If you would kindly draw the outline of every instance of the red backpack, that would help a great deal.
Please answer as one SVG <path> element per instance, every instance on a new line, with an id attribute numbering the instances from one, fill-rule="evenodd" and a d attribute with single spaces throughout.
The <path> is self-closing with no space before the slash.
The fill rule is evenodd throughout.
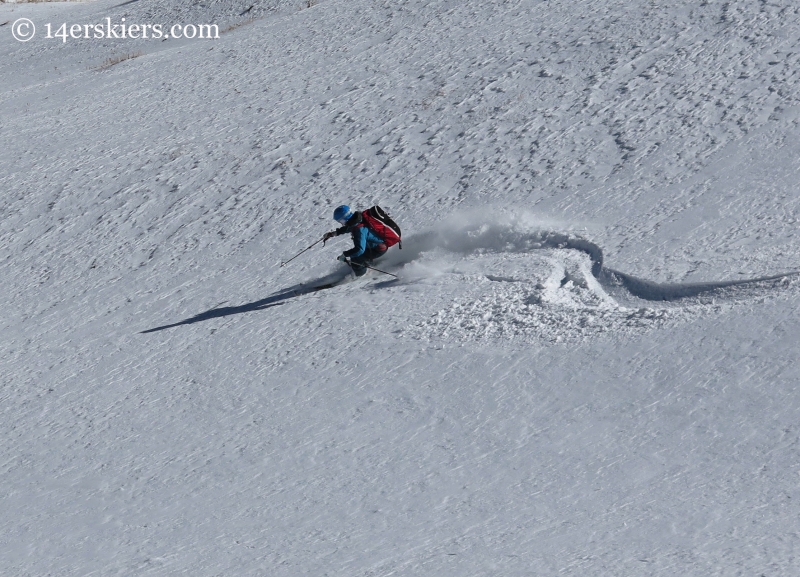
<path id="1" fill-rule="evenodd" d="M 382 239 L 387 248 L 399 243 L 399 248 L 402 249 L 401 232 L 400 228 L 388 214 L 380 207 L 376 205 L 362 212 L 363 223 L 373 232 Z"/>

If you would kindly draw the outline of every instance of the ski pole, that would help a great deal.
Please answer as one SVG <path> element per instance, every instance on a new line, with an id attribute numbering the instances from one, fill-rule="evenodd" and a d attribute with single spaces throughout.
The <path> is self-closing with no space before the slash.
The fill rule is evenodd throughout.
<path id="1" fill-rule="evenodd" d="M 362 265 L 367 268 L 387 275 L 392 276 L 395 278 L 400 278 L 396 275 L 367 265 Z"/>
<path id="2" fill-rule="evenodd" d="M 391 276 L 395 278 L 399 278 L 398 276 L 392 273 L 387 272 L 373 267 L 362 263 L 352 263 L 348 258 L 345 262 L 352 267 L 354 266 L 360 266 Z"/>
<path id="3" fill-rule="evenodd" d="M 323 238 L 317 241 L 288 260 L 284 262 L 281 262 L 281 267 L 282 267 L 298 257 L 305 252 L 309 250 L 319 243 L 325 241 L 324 236 Z"/>

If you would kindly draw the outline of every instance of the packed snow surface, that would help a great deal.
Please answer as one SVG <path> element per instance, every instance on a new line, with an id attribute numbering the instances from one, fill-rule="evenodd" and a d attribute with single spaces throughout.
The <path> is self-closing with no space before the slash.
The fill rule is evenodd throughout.
<path id="1" fill-rule="evenodd" d="M 800 277 L 800 193 L 800 6 L 787 0 L 751 1 L 370 0 L 102 1 L 0 4 L 0 298 L 1 308 L 0 575 L 432 575 L 784 576 L 800 574 Z M 384 206 L 403 228 L 403 245 L 373 264 L 379 269 L 358 280 L 335 258 L 350 242 L 341 236 L 279 266 L 336 226 L 331 211 L 339 204 Z M 219 39 L 45 39 L 45 25 L 121 22 L 132 24 L 217 24 Z M 23 44 L 10 31 L 20 17 L 35 22 L 38 36 Z"/>

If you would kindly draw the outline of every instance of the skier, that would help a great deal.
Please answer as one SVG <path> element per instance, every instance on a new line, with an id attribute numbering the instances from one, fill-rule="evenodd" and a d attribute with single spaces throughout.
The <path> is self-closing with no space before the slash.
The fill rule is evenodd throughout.
<path id="1" fill-rule="evenodd" d="M 341 205 L 334 210 L 333 218 L 343 226 L 324 235 L 322 240 L 326 241 L 334 237 L 350 233 L 354 244 L 353 248 L 343 252 L 337 259 L 350 265 L 357 277 L 367 273 L 367 265 L 384 255 L 390 246 L 399 240 L 399 234 L 395 233 L 397 240 L 387 242 L 387 238 L 381 238 L 368 222 L 376 223 L 368 215 L 366 219 L 364 213 L 359 211 L 352 211 L 348 205 Z M 390 234 L 389 228 L 381 228 Z M 376 226 L 382 226 L 381 222 Z M 400 228 L 395 226 L 398 232 Z"/>

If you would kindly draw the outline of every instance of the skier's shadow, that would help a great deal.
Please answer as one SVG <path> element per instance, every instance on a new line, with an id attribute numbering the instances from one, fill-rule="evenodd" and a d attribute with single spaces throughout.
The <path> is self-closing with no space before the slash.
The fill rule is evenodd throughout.
<path id="1" fill-rule="evenodd" d="M 334 285 L 303 284 L 287 289 L 263 299 L 239 306 L 220 307 L 218 306 L 187 319 L 178 322 L 141 331 L 140 334 L 151 333 L 179 326 L 192 324 L 216 318 L 262 310 L 284 304 L 287 300 L 325 288 L 329 288 Z"/>

